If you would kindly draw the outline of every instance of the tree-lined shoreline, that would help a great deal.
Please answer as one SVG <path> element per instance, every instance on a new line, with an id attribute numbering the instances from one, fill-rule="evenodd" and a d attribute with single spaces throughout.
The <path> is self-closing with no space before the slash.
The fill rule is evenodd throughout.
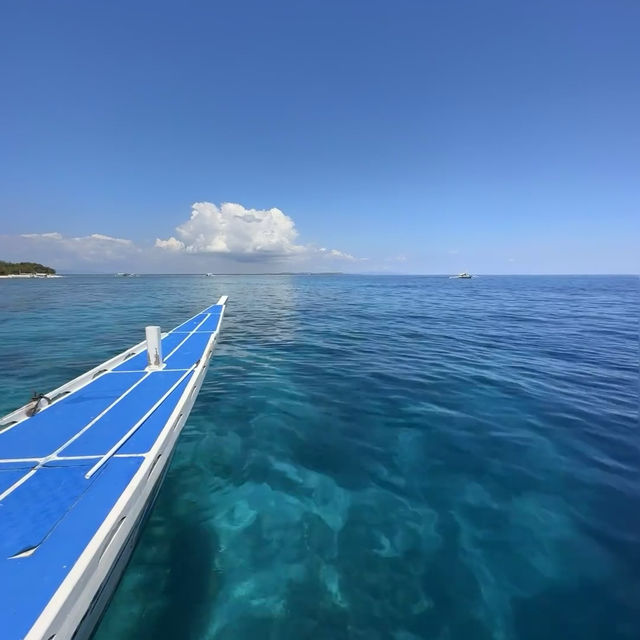
<path id="1" fill-rule="evenodd" d="M 0 260 L 0 275 L 12 275 L 37 274 L 54 275 L 57 271 L 50 267 L 34 262 L 18 262 L 14 263 Z"/>

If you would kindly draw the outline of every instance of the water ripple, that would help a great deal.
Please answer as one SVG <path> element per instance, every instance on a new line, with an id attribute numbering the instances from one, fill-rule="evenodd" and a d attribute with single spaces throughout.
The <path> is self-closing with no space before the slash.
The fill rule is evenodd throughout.
<path id="1" fill-rule="evenodd" d="M 226 292 L 231 299 L 220 345 L 143 538 L 95 638 L 240 640 L 262 638 L 393 639 L 634 639 L 640 637 L 640 450 L 638 444 L 638 280 L 630 277 L 485 277 L 468 281 L 412 277 L 254 277 L 75 278 L 38 282 L 1 282 L 0 339 L 5 411 L 23 402 L 33 389 L 50 389 L 141 338 L 139 329 L 151 320 L 169 328 Z"/>

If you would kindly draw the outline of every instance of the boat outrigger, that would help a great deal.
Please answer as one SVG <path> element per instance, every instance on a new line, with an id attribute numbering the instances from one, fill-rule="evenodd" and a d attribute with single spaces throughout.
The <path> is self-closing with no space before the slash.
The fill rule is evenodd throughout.
<path id="1" fill-rule="evenodd" d="M 0 635 L 3 640 L 83 640 L 90 636 L 122 574 L 163 479 L 178 439 L 206 373 L 224 314 L 227 297 L 223 296 L 217 302 L 166 334 L 160 334 L 160 327 L 146 327 L 146 340 L 48 394 L 35 396 L 29 404 L 0 419 Z"/>

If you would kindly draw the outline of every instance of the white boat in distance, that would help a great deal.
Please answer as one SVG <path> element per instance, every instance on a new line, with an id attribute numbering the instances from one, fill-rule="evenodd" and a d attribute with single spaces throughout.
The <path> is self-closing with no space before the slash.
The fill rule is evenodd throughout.
<path id="1" fill-rule="evenodd" d="M 450 276 L 450 279 L 470 279 L 474 276 L 466 272 L 462 272 L 462 273 L 452 276 Z"/>
<path id="2" fill-rule="evenodd" d="M 0 420 L 0 637 L 4 640 L 86 640 L 90 636 L 121 577 L 165 475 L 177 441 L 206 374 L 225 310 L 226 296 L 165 335 L 156 327 L 146 327 L 146 340 L 47 394 L 34 395 L 31 402 Z"/>

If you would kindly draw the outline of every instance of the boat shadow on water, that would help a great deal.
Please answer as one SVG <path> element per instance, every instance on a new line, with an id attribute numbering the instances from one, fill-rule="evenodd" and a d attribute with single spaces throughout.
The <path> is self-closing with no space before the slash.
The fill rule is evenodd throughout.
<path id="1" fill-rule="evenodd" d="M 204 637 L 220 590 L 220 575 L 214 566 L 218 541 L 215 532 L 198 519 L 199 506 L 179 492 L 181 484 L 178 477 L 169 475 L 166 480 L 150 518 L 146 525 L 128 568 L 100 624 L 91 640 L 106 640 L 112 638 L 143 640 L 183 639 L 190 640 Z"/>

